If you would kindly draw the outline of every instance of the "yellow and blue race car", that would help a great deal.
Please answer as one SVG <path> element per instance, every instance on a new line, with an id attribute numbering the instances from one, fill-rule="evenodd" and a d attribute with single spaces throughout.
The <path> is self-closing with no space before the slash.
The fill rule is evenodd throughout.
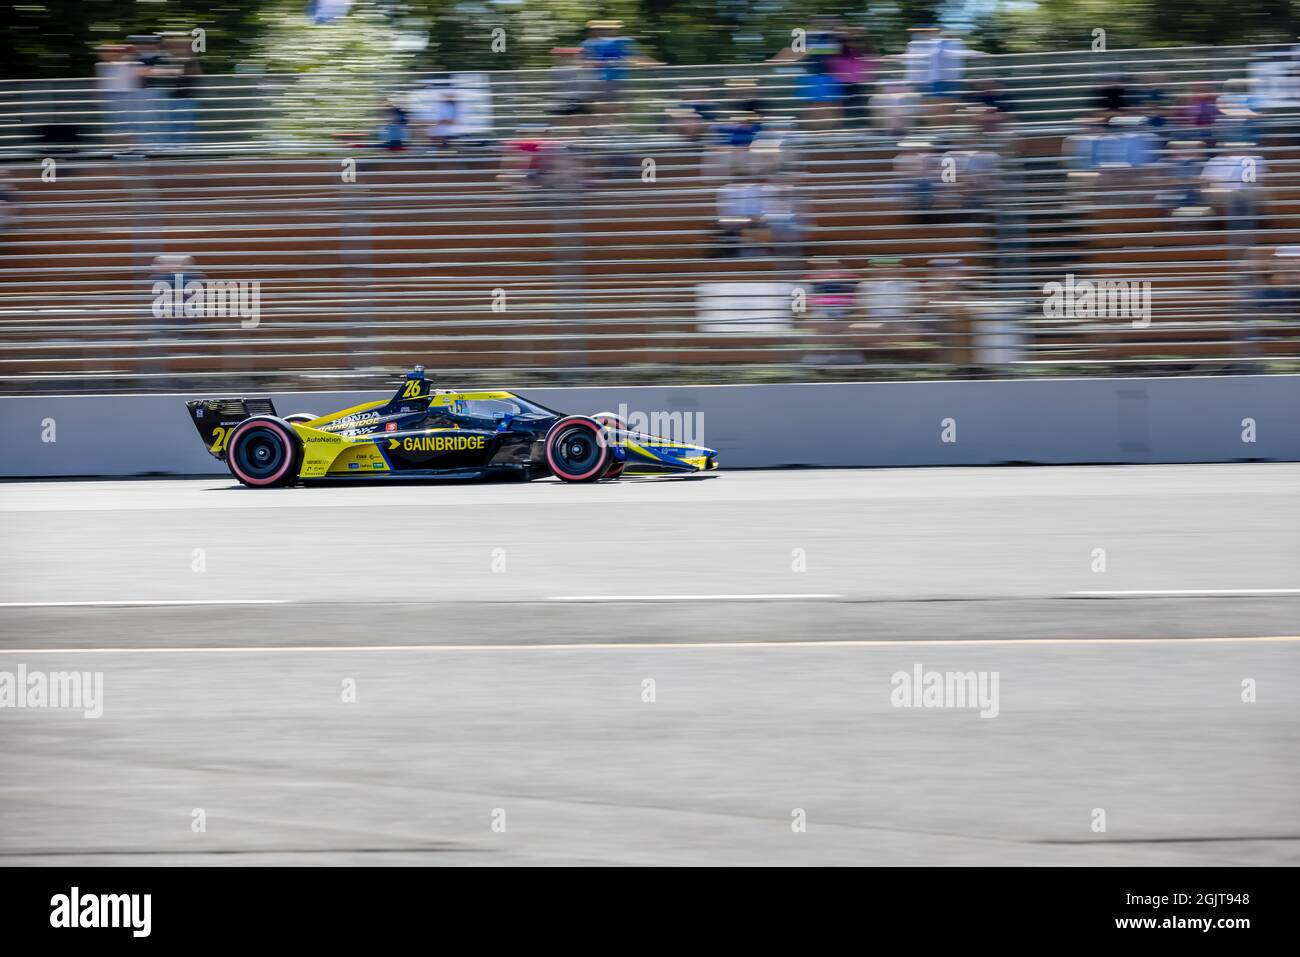
<path id="1" fill-rule="evenodd" d="M 716 470 L 717 451 L 630 430 L 619 416 L 606 412 L 591 416 L 565 415 L 506 391 L 467 391 L 435 390 L 417 365 L 391 399 L 370 402 L 330 414 L 300 413 L 279 417 L 270 398 L 218 398 L 187 401 L 188 411 L 211 455 L 227 464 L 234 477 L 248 487 L 266 488 L 322 480 L 389 479 L 468 479 L 495 476 L 535 479 L 553 475 L 567 483 L 617 479 L 626 472 L 686 473 Z"/>

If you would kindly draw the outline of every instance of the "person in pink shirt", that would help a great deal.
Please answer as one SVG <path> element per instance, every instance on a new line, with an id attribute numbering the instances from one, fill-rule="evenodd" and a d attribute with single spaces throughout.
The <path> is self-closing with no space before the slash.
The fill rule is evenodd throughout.
<path id="1" fill-rule="evenodd" d="M 878 64 L 875 52 L 863 29 L 859 27 L 847 27 L 840 33 L 840 51 L 828 57 L 827 68 L 836 81 L 840 92 L 841 107 L 840 112 L 845 126 L 852 128 L 861 128 L 868 124 L 867 100 L 869 86 L 874 80 Z"/>

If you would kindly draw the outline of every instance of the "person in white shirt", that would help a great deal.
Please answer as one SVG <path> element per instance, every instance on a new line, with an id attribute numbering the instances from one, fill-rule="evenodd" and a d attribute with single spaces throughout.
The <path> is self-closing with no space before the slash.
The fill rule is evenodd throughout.
<path id="1" fill-rule="evenodd" d="M 761 177 L 759 187 L 760 193 L 762 222 L 768 233 L 774 249 L 790 256 L 798 257 L 802 256 L 802 243 L 807 217 L 799 187 L 798 173 L 786 173 L 779 176 L 768 175 Z"/>
<path id="2" fill-rule="evenodd" d="M 727 183 L 718 191 L 718 232 L 722 247 L 721 251 L 724 256 L 738 255 L 743 256 L 755 253 L 763 238 L 759 233 L 765 233 L 762 222 L 763 206 L 763 191 L 758 183 L 748 179 Z"/>
<path id="3" fill-rule="evenodd" d="M 1266 174 L 1266 162 L 1263 156 L 1229 154 L 1225 149 L 1210 159 L 1201 172 L 1202 194 L 1217 216 L 1224 217 L 1226 227 L 1229 231 L 1251 233 L 1257 226 L 1259 184 Z"/>
<path id="4" fill-rule="evenodd" d="M 131 124 L 129 118 L 134 105 L 133 98 L 142 87 L 142 79 L 140 69 L 131 46 L 122 44 L 104 44 L 97 49 L 98 61 L 95 66 L 96 87 L 102 113 L 103 133 L 114 146 L 128 149 L 131 145 Z"/>
<path id="5" fill-rule="evenodd" d="M 940 99 L 951 99 L 959 94 L 967 57 L 983 55 L 976 51 L 970 50 L 960 38 L 946 31 L 928 27 L 911 29 L 915 36 L 908 44 L 902 59 L 906 67 L 906 79 L 909 85 L 929 96 Z"/>

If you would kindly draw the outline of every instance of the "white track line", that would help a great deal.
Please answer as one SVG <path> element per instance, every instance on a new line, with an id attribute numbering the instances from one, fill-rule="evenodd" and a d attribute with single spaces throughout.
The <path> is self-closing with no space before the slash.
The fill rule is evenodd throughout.
<path id="1" fill-rule="evenodd" d="M 698 595 L 632 595 L 610 596 L 552 596 L 545 600 L 555 602 L 642 602 L 665 601 L 673 602 L 682 601 L 754 601 L 777 600 L 822 600 L 844 598 L 841 594 L 792 593 L 786 594 L 776 593 L 774 594 L 720 594 Z"/>
<path id="2" fill-rule="evenodd" d="M 501 643 L 463 644 L 260 646 L 193 646 L 0 649 L 0 655 L 83 654 L 247 654 L 403 652 L 475 652 L 621 650 L 641 651 L 699 649 L 712 650 L 729 649 L 907 647 L 911 648 L 1028 645 L 1134 645 L 1157 644 L 1169 645 L 1243 643 L 1277 643 L 1300 642 L 1300 635 L 1287 636 L 1254 636 L 1190 638 L 1086 638 L 910 640 L 906 639 L 810 640 L 664 642 L 601 642 L 546 644 Z"/>
<path id="3" fill-rule="evenodd" d="M 548 596 L 541 601 L 563 603 L 674 602 L 709 601 L 816 601 L 845 599 L 846 595 L 830 593 L 768 593 L 762 594 L 629 595 Z M 302 604 L 302 599 L 129 599 L 125 600 L 91 600 L 0 602 L 0 609 L 44 608 L 235 606 Z M 1300 595 L 1300 588 L 1275 588 L 1271 589 L 1204 589 L 1102 590 L 1070 591 L 1068 597 L 1098 598 L 1256 596 L 1281 595 Z M 1004 600 L 1052 600 L 1052 595 L 1018 599 L 1007 596 Z M 903 598 L 896 601 L 909 601 Z"/>
<path id="4" fill-rule="evenodd" d="M 74 607 L 188 606 L 221 605 L 272 605 L 294 603 L 288 599 L 176 599 L 174 600 L 124 600 L 78 601 L 14 602 L 0 602 L 0 608 L 41 608 Z"/>
<path id="5" fill-rule="evenodd" d="M 1069 595 L 1077 597 L 1149 597 L 1172 596 L 1221 596 L 1282 595 L 1293 594 L 1300 595 L 1300 588 L 1253 588 L 1249 589 L 1169 589 L 1072 591 Z"/>

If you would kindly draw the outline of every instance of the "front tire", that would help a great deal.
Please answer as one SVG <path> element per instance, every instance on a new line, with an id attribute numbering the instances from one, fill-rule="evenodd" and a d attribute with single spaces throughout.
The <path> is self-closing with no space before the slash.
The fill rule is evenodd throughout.
<path id="1" fill-rule="evenodd" d="M 546 458 L 553 474 L 565 482 L 592 482 L 604 476 L 613 458 L 612 452 L 606 440 L 604 427 L 593 419 L 582 416 L 568 416 L 557 421 L 548 431 L 545 441 Z"/>
<path id="2" fill-rule="evenodd" d="M 233 475 L 245 486 L 255 488 L 267 488 L 292 484 L 297 478 L 302 455 L 301 443 L 293 429 L 285 420 L 271 416 L 257 416 L 245 420 L 236 426 L 227 444 L 227 463 Z"/>
<path id="3" fill-rule="evenodd" d="M 626 431 L 627 427 L 626 422 L 617 414 L 610 412 L 601 412 L 592 416 L 593 420 L 609 429 Z M 626 460 L 620 460 L 611 455 L 611 462 L 601 478 L 607 480 L 615 480 L 621 477 L 626 467 Z"/>

